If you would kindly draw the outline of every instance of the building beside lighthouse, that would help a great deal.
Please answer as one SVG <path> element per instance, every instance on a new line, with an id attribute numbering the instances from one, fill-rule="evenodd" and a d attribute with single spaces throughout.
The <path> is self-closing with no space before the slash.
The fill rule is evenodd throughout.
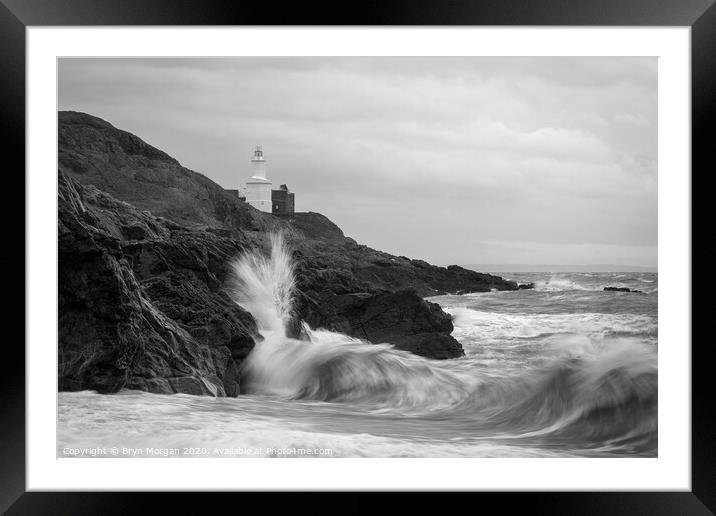
<path id="1" fill-rule="evenodd" d="M 278 190 L 272 190 L 272 206 L 273 204 L 272 213 L 278 215 L 292 215 L 295 213 L 294 200 L 294 193 L 290 192 L 286 184 L 282 184 Z"/>
<path id="2" fill-rule="evenodd" d="M 250 163 L 251 176 L 246 181 L 244 187 L 240 187 L 238 191 L 239 198 L 240 198 L 255 208 L 265 212 L 277 215 L 289 216 L 294 214 L 294 194 L 290 192 L 286 184 L 282 184 L 278 190 L 272 190 L 272 181 L 267 177 L 266 168 L 266 161 L 264 157 L 262 147 L 257 145 Z"/>

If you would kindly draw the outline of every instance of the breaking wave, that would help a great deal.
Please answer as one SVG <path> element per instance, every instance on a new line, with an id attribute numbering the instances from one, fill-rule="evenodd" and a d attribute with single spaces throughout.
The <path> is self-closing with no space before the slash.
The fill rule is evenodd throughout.
<path id="1" fill-rule="evenodd" d="M 595 290 L 602 290 L 598 288 L 586 286 L 569 279 L 555 277 L 548 279 L 535 282 L 535 289 L 542 291 L 573 291 L 580 290 L 584 291 Z"/>
<path id="2" fill-rule="evenodd" d="M 262 338 L 244 363 L 245 380 L 242 385 L 246 394 L 266 395 L 287 400 L 315 400 L 358 407 L 366 413 L 386 413 L 409 418 L 418 418 L 428 424 L 449 421 L 451 430 L 469 438 L 492 437 L 503 440 L 527 441 L 531 445 L 603 449 L 617 448 L 636 453 L 655 453 L 657 434 L 657 364 L 655 347 L 628 337 L 562 335 L 549 341 L 542 360 L 531 363 L 517 374 L 499 375 L 470 358 L 435 361 L 397 350 L 388 344 L 371 344 L 339 333 L 304 327 L 308 340 L 296 340 L 286 336 L 286 325 L 291 315 L 291 297 L 295 279 L 290 256 L 280 235 L 272 238 L 270 257 L 253 252 L 243 256 L 233 265 L 236 276 L 235 301 L 256 317 Z M 585 289 L 572 282 L 551 280 L 537 288 Z M 482 315 L 458 312 L 457 318 L 474 318 Z"/>

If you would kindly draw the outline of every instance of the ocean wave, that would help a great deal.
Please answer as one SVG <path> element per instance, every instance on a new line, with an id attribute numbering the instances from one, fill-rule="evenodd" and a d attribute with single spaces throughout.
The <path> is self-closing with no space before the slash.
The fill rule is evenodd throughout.
<path id="1" fill-rule="evenodd" d="M 653 349 L 629 339 L 613 339 L 596 344 L 592 341 L 581 341 L 586 345 L 575 348 L 574 343 L 564 341 L 564 355 L 547 366 L 530 372 L 519 378 L 502 379 L 490 385 L 480 393 L 480 400 L 472 400 L 463 411 L 478 408 L 480 416 L 475 423 L 476 430 L 495 432 L 503 431 L 502 436 L 522 439 L 539 437 L 562 442 L 572 440 L 576 443 L 607 443 L 636 451 L 650 450 L 656 448 L 658 383 L 656 354 Z"/>
<path id="2" fill-rule="evenodd" d="M 588 313 L 518 314 L 487 311 L 461 306 L 443 306 L 444 310 L 452 315 L 454 327 L 453 336 L 464 343 L 476 338 L 481 341 L 495 339 L 503 341 L 507 339 L 532 339 L 562 334 L 575 334 L 593 337 L 606 337 L 616 335 L 625 335 L 655 337 L 658 327 L 656 318 L 650 315 L 617 313 L 618 314 L 596 313 Z"/>
<path id="3" fill-rule="evenodd" d="M 58 453 L 65 447 L 105 447 L 102 456 L 111 456 L 108 446 L 130 446 L 138 448 L 201 448 L 194 456 L 217 456 L 216 449 L 250 448 L 256 451 L 241 456 L 254 457 L 297 456 L 281 451 L 294 448 L 331 449 L 331 456 L 403 457 L 458 456 L 574 456 L 614 454 L 653 455 L 657 445 L 657 385 L 656 358 L 654 350 L 624 338 L 597 343 L 585 340 L 579 345 L 566 340 L 556 345 L 557 357 L 551 362 L 510 377 L 474 376 L 461 369 L 462 360 L 439 362 L 416 358 L 422 365 L 406 376 L 404 354 L 379 345 L 373 352 L 355 341 L 335 349 L 331 360 L 323 360 L 325 346 L 317 354 L 314 343 L 304 342 L 297 348 L 312 358 L 297 367 L 301 369 L 309 362 L 322 365 L 320 376 L 303 376 L 304 388 L 295 389 L 294 396 L 247 396 L 219 399 L 186 395 L 159 395 L 129 391 L 113 397 L 88 392 L 61 393 Z M 367 388 L 361 375 L 343 375 L 359 363 L 370 368 L 376 363 L 390 380 L 379 389 Z M 422 413 L 406 410 L 404 397 L 422 400 Z M 449 379 L 446 385 L 435 381 Z"/>
<path id="4" fill-rule="evenodd" d="M 439 362 L 416 357 L 384 345 L 371 345 L 330 332 L 313 333 L 314 342 L 290 341 L 281 349 L 257 356 L 264 369 L 257 374 L 254 362 L 248 362 L 248 391 L 300 400 L 318 400 L 334 403 L 359 405 L 368 412 L 448 420 L 463 433 L 486 436 L 497 435 L 504 439 L 540 438 L 560 441 L 571 439 L 600 446 L 606 441 L 617 441 L 636 450 L 650 449 L 656 438 L 656 414 L 657 382 L 655 349 L 632 339 L 606 339 L 599 341 L 586 338 L 562 338 L 551 343 L 551 359 L 547 364 L 522 371 L 519 375 L 497 377 L 481 373 L 467 361 L 461 359 Z M 264 349 L 275 350 L 275 343 Z"/>
<path id="5" fill-rule="evenodd" d="M 573 274 L 571 277 L 553 276 L 547 279 L 539 279 L 533 281 L 536 291 L 547 292 L 577 292 L 582 291 L 601 292 L 607 286 L 631 288 L 635 288 L 643 290 L 648 293 L 652 291 L 650 285 L 656 283 L 656 279 L 649 279 L 622 274 L 608 276 L 596 274 L 591 277 L 583 274 L 575 278 Z"/>
<path id="6" fill-rule="evenodd" d="M 60 420 L 58 427 L 57 456 L 68 457 L 67 449 L 93 449 L 93 457 L 118 457 L 111 449 L 128 447 L 141 457 L 284 458 L 306 457 L 305 451 L 310 449 L 316 458 L 367 457 L 560 457 L 581 455 L 570 450 L 548 449 L 485 439 L 474 439 L 463 441 L 415 439 L 409 436 L 379 435 L 350 428 L 330 431 L 318 429 L 315 413 L 319 406 L 296 401 L 284 404 L 260 398 L 231 398 L 215 399 L 186 395 L 161 395 L 135 391 L 124 391 L 118 395 L 108 396 L 89 391 L 60 393 L 58 399 Z M 292 412 L 299 408 L 315 417 L 298 420 Z M 273 409 L 271 415 L 266 415 L 266 407 Z"/>
<path id="7" fill-rule="evenodd" d="M 592 286 L 586 286 L 569 279 L 557 277 L 553 277 L 546 280 L 541 280 L 535 281 L 535 290 L 552 292 L 559 291 L 581 291 L 600 290 L 602 289 Z"/>
<path id="8" fill-rule="evenodd" d="M 256 256 L 243 258 L 236 270 L 242 285 L 257 285 L 250 301 L 243 299 L 243 304 L 254 309 L 263 337 L 244 363 L 242 388 L 245 392 L 297 400 L 316 400 L 339 404 L 359 405 L 366 412 L 449 420 L 451 425 L 479 433 L 560 437 L 603 444 L 605 439 L 627 439 L 637 423 L 645 426 L 639 436 L 651 447 L 650 432 L 655 432 L 656 368 L 656 348 L 633 338 L 609 338 L 608 333 L 650 330 L 655 322 L 651 317 L 622 314 L 535 314 L 530 316 L 452 309 L 457 336 L 469 331 L 478 334 L 527 339 L 548 333 L 554 337 L 543 342 L 544 361 L 533 363 L 519 374 L 497 376 L 483 371 L 468 359 L 433 361 L 395 349 L 388 344 L 370 344 L 339 333 L 303 327 L 310 340 L 302 341 L 288 338 L 284 328 L 290 306 L 290 288 L 282 288 L 282 282 L 293 283 L 291 266 L 279 241 L 275 240 L 272 260 Z M 587 290 L 584 286 L 563 278 L 553 278 L 541 288 Z"/>
<path id="9" fill-rule="evenodd" d="M 268 336 L 247 359 L 244 368 L 245 381 L 242 385 L 248 393 L 335 402 L 370 402 L 373 408 L 399 408 L 416 412 L 430 411 L 451 406 L 463 400 L 469 393 L 468 385 L 474 385 L 480 380 L 464 371 L 440 367 L 437 363 L 407 352 L 395 349 L 389 344 L 372 344 L 337 333 L 304 327 L 311 341 L 301 341 L 280 336 Z"/>
<path id="10" fill-rule="evenodd" d="M 241 446 L 261 449 L 261 456 L 283 456 L 275 449 L 315 447 L 332 448 L 337 456 L 563 456 L 612 453 L 653 456 L 656 452 L 657 426 L 657 348 L 629 335 L 656 332 L 655 318 L 643 315 L 586 313 L 574 314 L 522 314 L 481 311 L 466 307 L 446 307 L 453 317 L 454 336 L 464 344 L 468 357 L 436 361 L 398 350 L 389 344 L 373 344 L 339 333 L 303 326 L 309 340 L 295 340 L 285 334 L 292 304 L 293 266 L 280 237 L 273 238 L 271 257 L 248 253 L 234 263 L 234 300 L 255 316 L 261 337 L 241 367 L 241 397 L 232 399 L 124 393 L 119 396 L 101 396 L 91 393 L 63 393 L 60 397 L 59 446 L 116 446 L 130 443 L 135 447 L 194 447 L 201 442 L 201 455 L 216 456 L 211 449 Z M 585 286 L 564 278 L 552 278 L 540 288 L 559 290 L 589 290 Z"/>

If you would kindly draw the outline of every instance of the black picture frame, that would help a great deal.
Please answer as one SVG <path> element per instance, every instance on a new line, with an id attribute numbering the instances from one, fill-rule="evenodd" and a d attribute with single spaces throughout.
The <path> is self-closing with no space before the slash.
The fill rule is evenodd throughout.
<path id="1" fill-rule="evenodd" d="M 7 271 L 27 270 L 24 242 L 25 208 L 11 206 L 9 197 L 25 199 L 16 192 L 25 192 L 25 29 L 30 26 L 145 25 L 516 25 L 545 26 L 691 26 L 692 116 L 692 193 L 694 180 L 711 172 L 711 138 L 716 120 L 716 0 L 455 0 L 443 3 L 427 0 L 397 0 L 354 3 L 322 2 L 280 4 L 237 0 L 0 0 L 0 118 L 3 180 L 9 194 L 4 200 L 6 235 L 10 250 L 1 255 L 6 273 L 19 282 L 21 275 Z M 25 355 L 18 339 L 6 332 L 0 393 L 0 509 L 10 514 L 128 514 L 145 512 L 153 501 L 159 501 L 163 512 L 182 514 L 206 512 L 217 497 L 235 511 L 270 502 L 275 512 L 277 502 L 295 512 L 333 511 L 340 503 L 341 512 L 364 513 L 383 506 L 382 493 L 350 493 L 339 502 L 328 501 L 326 493 L 320 493 L 321 503 L 306 499 L 313 493 L 292 493 L 279 499 L 270 493 L 201 493 L 190 496 L 186 493 L 25 493 Z M 713 514 L 716 510 L 716 431 L 709 354 L 713 339 L 692 339 L 692 492 L 478 493 L 451 494 L 450 506 L 486 507 L 485 502 L 499 503 L 500 511 L 525 510 L 539 514 Z M 444 510 L 444 502 L 427 499 L 424 493 L 412 493 L 401 507 Z M 698 265 L 702 258 L 692 252 L 692 270 L 709 272 Z M 25 310 L 24 293 L 21 301 L 13 299 L 14 310 Z M 707 223 L 692 210 L 692 228 L 698 222 Z M 9 314 L 7 321 L 20 321 L 20 314 Z M 704 307 L 691 302 L 694 310 Z"/>

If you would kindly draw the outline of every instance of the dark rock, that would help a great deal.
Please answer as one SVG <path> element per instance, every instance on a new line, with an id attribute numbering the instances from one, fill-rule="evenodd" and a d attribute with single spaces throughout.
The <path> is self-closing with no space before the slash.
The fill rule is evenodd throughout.
<path id="1" fill-rule="evenodd" d="M 517 288 L 521 290 L 524 289 L 533 289 L 535 288 L 535 284 L 532 282 L 528 282 L 530 283 L 524 283 L 518 284 L 518 286 Z"/>
<path id="2" fill-rule="evenodd" d="M 626 287 L 619 287 L 609 286 L 603 288 L 604 291 L 619 292 L 644 293 L 642 291 L 638 290 L 631 289 Z"/>
<path id="3" fill-rule="evenodd" d="M 145 227 L 138 224 L 134 224 L 129 226 L 124 226 L 121 228 L 124 235 L 127 239 L 132 240 L 140 240 L 144 239 L 148 236 Z"/>
<path id="4" fill-rule="evenodd" d="M 300 230 L 305 237 L 310 239 L 329 240 L 334 240 L 341 241 L 345 238 L 341 229 L 326 217 L 318 213 L 311 212 L 299 213 L 294 214 L 289 220 L 293 226 Z"/>
<path id="5" fill-rule="evenodd" d="M 141 379 L 137 378 L 137 380 L 142 380 L 146 386 L 146 389 L 139 389 L 141 390 L 145 390 L 152 393 L 159 394 L 170 394 L 176 392 L 172 387 L 170 383 L 167 379 L 163 378 L 145 378 Z"/>
<path id="6" fill-rule="evenodd" d="M 446 293 L 518 289 L 517 283 L 455 266 L 443 267 L 374 250 L 345 236 L 339 227 L 322 215 L 310 212 L 283 219 L 256 210 L 201 174 L 185 169 L 174 159 L 135 136 L 91 115 L 73 112 L 59 112 L 59 150 L 58 235 L 59 257 L 59 384 L 61 390 L 92 389 L 110 393 L 126 388 L 158 393 L 178 392 L 236 396 L 239 392 L 241 364 L 259 338 L 253 317 L 232 302 L 226 291 L 230 260 L 244 251 L 266 246 L 268 232 L 280 230 L 286 235 L 296 263 L 297 290 L 295 316 L 288 329 L 290 334 L 305 339 L 301 320 L 376 343 L 383 342 L 431 358 L 449 358 L 462 355 L 461 345 L 450 336 L 453 321 L 438 306 L 421 298 Z"/>
<path id="7" fill-rule="evenodd" d="M 204 176 L 183 167 L 174 159 L 135 136 L 116 128 L 104 120 L 79 112 L 59 112 L 59 170 L 87 185 L 92 185 L 142 210 L 148 210 L 164 230 L 175 231 L 199 226 L 221 237 L 239 239 L 248 232 L 283 230 L 291 243 L 304 257 L 298 268 L 309 276 L 307 281 L 338 282 L 338 286 L 330 286 L 331 291 L 344 292 L 414 289 L 422 296 L 461 292 L 486 292 L 492 290 L 517 290 L 517 284 L 499 277 L 480 273 L 453 265 L 446 268 L 431 265 L 424 261 L 398 257 L 363 246 L 344 236 L 340 228 L 323 215 L 316 213 L 297 213 L 285 220 L 256 210 Z M 152 229 L 135 225 L 128 221 L 119 221 L 114 236 L 132 240 L 152 239 Z"/>
<path id="8" fill-rule="evenodd" d="M 396 348 L 429 358 L 436 359 L 447 359 L 459 357 L 464 355 L 464 351 L 461 344 L 450 335 L 442 333 L 427 333 L 423 334 L 391 337 L 390 343 L 394 344 Z"/>
<path id="9" fill-rule="evenodd" d="M 251 350 L 256 327 L 253 318 L 230 300 L 223 287 L 229 260 L 243 248 L 237 243 L 202 231 L 173 233 L 158 220 L 94 188 L 80 185 L 60 171 L 58 200 L 59 383 L 61 390 L 93 389 L 102 392 L 114 392 L 126 388 L 162 393 L 171 392 L 218 395 L 236 394 L 239 381 L 238 364 Z M 141 228 L 142 240 L 137 241 L 128 237 L 126 227 Z"/>
<path id="10" fill-rule="evenodd" d="M 194 376 L 187 376 L 183 377 L 172 377 L 167 380 L 175 392 L 198 395 L 205 395 L 218 396 L 219 389 L 223 389 L 221 385 L 217 385 L 201 377 L 198 378 Z"/>
<path id="11" fill-rule="evenodd" d="M 116 198 L 130 203 L 141 210 L 148 210 L 155 216 L 167 218 L 177 223 L 189 226 L 200 225 L 205 227 L 243 229 L 264 231 L 276 228 L 289 229 L 290 225 L 271 215 L 260 212 L 230 193 L 203 175 L 185 168 L 164 152 L 153 147 L 134 135 L 116 128 L 106 121 L 84 113 L 61 110 L 58 114 L 58 167 L 60 171 L 84 183 L 93 185 Z"/>
<path id="12" fill-rule="evenodd" d="M 313 328 L 322 328 L 339 332 L 374 343 L 390 343 L 401 349 L 431 358 L 441 359 L 458 357 L 464 354 L 462 347 L 450 334 L 453 329 L 452 318 L 441 310 L 439 305 L 424 300 L 411 290 L 402 291 L 373 294 L 366 293 L 336 294 L 326 291 L 320 294 L 304 295 L 298 303 L 298 311 L 303 319 Z"/>
<path id="13" fill-rule="evenodd" d="M 412 260 L 402 257 L 398 257 L 363 246 L 352 245 L 350 239 L 323 241 L 295 238 L 289 242 L 301 253 L 296 268 L 300 288 L 318 290 L 327 289 L 338 293 L 392 291 L 407 289 L 414 289 L 420 296 L 425 297 L 451 293 L 488 292 L 493 289 L 502 290 L 514 290 L 518 288 L 516 282 L 508 281 L 500 277 L 477 272 L 454 265 L 447 267 L 434 266 L 420 260 Z"/>

